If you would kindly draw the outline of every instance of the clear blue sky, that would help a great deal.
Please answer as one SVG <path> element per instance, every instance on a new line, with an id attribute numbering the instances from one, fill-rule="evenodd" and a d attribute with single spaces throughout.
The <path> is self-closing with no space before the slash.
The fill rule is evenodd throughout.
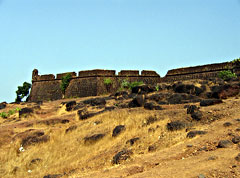
<path id="1" fill-rule="evenodd" d="M 16 87 L 26 81 L 31 82 L 32 69 L 37 68 L 41 74 L 57 73 L 95 69 L 113 69 L 118 71 L 122 69 L 156 70 L 163 77 L 168 69 L 228 61 L 240 56 L 240 0 L 0 0 L 0 63 L 1 67 L 0 74 L 1 78 L 0 101 L 14 102 Z"/>

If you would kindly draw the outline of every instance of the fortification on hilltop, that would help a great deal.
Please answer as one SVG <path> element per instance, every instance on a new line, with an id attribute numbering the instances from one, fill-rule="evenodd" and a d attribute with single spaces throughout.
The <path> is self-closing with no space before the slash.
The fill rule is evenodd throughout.
<path id="1" fill-rule="evenodd" d="M 237 67 L 230 62 L 224 62 L 226 63 L 221 63 L 190 67 L 175 69 L 168 71 L 165 77 L 161 77 L 158 73 L 154 71 L 144 70 L 140 74 L 138 70 L 124 70 L 120 71 L 116 76 L 116 70 L 104 70 L 98 69 L 94 70 L 80 71 L 78 75 L 74 72 L 70 72 L 58 74 L 56 76 L 52 74 L 44 75 L 39 75 L 37 69 L 34 69 L 32 73 L 32 87 L 30 95 L 29 100 L 33 102 L 54 100 L 63 99 L 63 94 L 61 88 L 62 77 L 68 74 L 72 75 L 71 76 L 71 80 L 65 92 L 65 98 L 85 97 L 90 96 L 96 96 L 105 94 L 115 92 L 120 88 L 122 81 L 126 80 L 130 82 L 142 82 L 146 84 L 155 85 L 162 82 L 169 82 L 185 80 L 194 79 L 207 79 L 217 77 L 219 71 L 230 70 L 234 72 L 239 75 L 240 71 Z M 104 80 L 109 79 L 111 82 L 111 87 L 107 86 Z"/>

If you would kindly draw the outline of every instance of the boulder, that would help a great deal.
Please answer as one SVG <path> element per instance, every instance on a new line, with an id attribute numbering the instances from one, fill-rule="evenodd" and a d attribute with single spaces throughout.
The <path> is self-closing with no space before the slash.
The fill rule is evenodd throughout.
<path id="1" fill-rule="evenodd" d="M 75 111 L 81 109 L 83 109 L 85 106 L 85 104 L 81 103 L 77 103 L 73 108 L 72 110 Z"/>
<path id="2" fill-rule="evenodd" d="M 63 176 L 64 175 L 58 174 L 49 174 L 43 177 L 44 178 L 59 178 Z"/>
<path id="3" fill-rule="evenodd" d="M 93 144 L 100 140 L 101 139 L 106 135 L 104 134 L 95 134 L 84 138 L 84 143 L 87 144 Z"/>
<path id="4" fill-rule="evenodd" d="M 0 109 L 2 109 L 6 108 L 7 103 L 6 102 L 2 102 L 1 104 L 0 102 Z"/>
<path id="5" fill-rule="evenodd" d="M 148 110 L 162 110 L 162 107 L 158 105 L 156 105 L 156 104 L 152 102 L 148 102 L 144 104 L 144 108 Z"/>
<path id="6" fill-rule="evenodd" d="M 52 118 L 54 119 L 49 119 L 37 121 L 37 124 L 44 124 L 50 126 L 50 125 L 61 124 L 65 124 L 71 122 L 67 119 L 66 119 Z"/>
<path id="7" fill-rule="evenodd" d="M 19 117 L 26 117 L 32 114 L 33 114 L 33 109 L 31 108 L 25 107 L 27 108 L 22 108 L 19 112 Z"/>
<path id="8" fill-rule="evenodd" d="M 149 116 L 144 122 L 143 126 L 146 126 L 158 121 L 158 120 L 155 116 L 153 117 L 154 116 Z"/>
<path id="9" fill-rule="evenodd" d="M 195 105 L 191 105 L 187 107 L 187 114 L 192 114 L 200 109 Z"/>
<path id="10" fill-rule="evenodd" d="M 94 116 L 95 114 L 94 113 L 90 113 L 85 109 L 81 109 L 80 111 L 79 109 L 77 113 L 79 120 L 84 120 Z"/>
<path id="11" fill-rule="evenodd" d="M 223 84 L 225 85 L 221 85 L 213 86 L 211 89 L 211 93 L 210 97 L 216 98 L 219 99 L 226 99 L 226 98 L 238 95 L 240 90 L 239 86 L 234 84 Z"/>
<path id="12" fill-rule="evenodd" d="M 200 131 L 196 130 L 198 131 L 191 131 L 187 133 L 187 138 L 193 138 L 197 136 L 198 135 L 203 135 L 207 133 L 206 131 Z"/>
<path id="13" fill-rule="evenodd" d="M 36 132 L 31 135 L 27 136 L 24 138 L 22 140 L 21 144 L 24 148 L 28 146 L 33 145 L 40 143 L 43 143 L 49 141 L 50 137 L 48 135 L 44 135 L 44 132 Z"/>
<path id="14" fill-rule="evenodd" d="M 126 129 L 124 125 L 119 125 L 115 127 L 112 134 L 112 137 L 116 137 L 117 136 L 123 131 Z"/>
<path id="15" fill-rule="evenodd" d="M 132 93 L 141 94 L 145 94 L 150 93 L 155 91 L 155 88 L 149 85 L 139 85 L 141 86 L 136 86 L 132 88 Z"/>
<path id="16" fill-rule="evenodd" d="M 157 150 L 157 146 L 153 144 L 154 145 L 150 145 L 148 148 L 148 152 L 153 152 Z"/>
<path id="17" fill-rule="evenodd" d="M 198 121 L 202 120 L 203 116 L 202 112 L 198 110 L 198 111 L 193 112 L 191 115 L 192 119 L 196 121 Z"/>
<path id="18" fill-rule="evenodd" d="M 183 98 L 181 94 L 174 94 L 168 98 L 168 100 L 169 104 L 181 104 L 183 99 Z"/>
<path id="19" fill-rule="evenodd" d="M 195 86 L 191 84 L 192 85 L 188 84 L 178 83 L 176 85 L 175 83 L 172 87 L 174 91 L 174 92 L 178 93 L 182 93 L 193 94 L 195 90 Z"/>
<path id="20" fill-rule="evenodd" d="M 77 129 L 77 126 L 75 125 L 74 125 L 70 126 L 70 127 L 66 129 L 65 133 L 67 133 Z"/>
<path id="21" fill-rule="evenodd" d="M 199 87 L 195 86 L 195 90 L 194 94 L 197 96 L 201 95 L 206 89 L 206 86 Z"/>
<path id="22" fill-rule="evenodd" d="M 128 99 L 129 97 L 129 93 L 126 91 L 118 91 L 120 92 L 116 92 L 114 95 L 115 99 L 118 100 Z"/>
<path id="23" fill-rule="evenodd" d="M 133 98 L 132 102 L 131 100 L 128 106 L 131 108 L 134 107 L 142 107 L 144 105 L 145 101 L 145 96 L 143 95 L 138 95 L 134 98 Z"/>
<path id="24" fill-rule="evenodd" d="M 105 105 L 106 104 L 106 100 L 103 98 L 92 98 L 94 99 L 89 99 L 82 102 L 85 104 L 90 104 L 92 106 Z"/>
<path id="25" fill-rule="evenodd" d="M 167 129 L 170 131 L 175 131 L 184 129 L 187 125 L 185 122 L 181 121 L 173 121 L 169 123 L 167 123 Z"/>
<path id="26" fill-rule="evenodd" d="M 123 161 L 128 159 L 132 153 L 132 151 L 124 149 L 125 150 L 123 150 L 119 152 L 113 157 L 112 164 L 119 164 Z"/>
<path id="27" fill-rule="evenodd" d="M 232 126 L 232 123 L 230 122 L 225 122 L 223 125 L 224 127 L 228 127 Z"/>
<path id="28" fill-rule="evenodd" d="M 228 148 L 232 146 L 233 144 L 233 142 L 229 140 L 220 140 L 217 147 L 220 148 Z"/>
<path id="29" fill-rule="evenodd" d="M 220 99 L 203 99 L 205 100 L 201 100 L 200 105 L 201 106 L 208 106 L 217 104 L 222 103 L 222 100 Z"/>
<path id="30" fill-rule="evenodd" d="M 70 111 L 73 110 L 73 109 L 76 105 L 76 101 L 70 101 L 66 103 L 66 111 Z"/>
<path id="31" fill-rule="evenodd" d="M 240 141 L 240 136 L 235 136 L 232 138 L 232 142 L 235 144 L 238 144 Z"/>
<path id="32" fill-rule="evenodd" d="M 43 160 L 39 158 L 35 158 L 37 159 L 32 159 L 29 165 L 37 164 L 41 162 Z"/>
<path id="33" fill-rule="evenodd" d="M 236 161 L 240 162 L 240 152 L 235 158 Z"/>
<path id="34" fill-rule="evenodd" d="M 130 144 L 131 146 L 137 141 L 141 138 L 137 137 L 134 137 L 136 138 L 133 138 L 127 141 L 126 144 Z"/>

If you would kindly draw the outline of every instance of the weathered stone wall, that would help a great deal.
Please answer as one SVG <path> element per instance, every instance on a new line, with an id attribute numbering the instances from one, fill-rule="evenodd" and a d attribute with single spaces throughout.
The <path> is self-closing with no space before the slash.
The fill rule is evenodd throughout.
<path id="1" fill-rule="evenodd" d="M 95 69 L 97 70 L 92 70 L 80 71 L 78 77 L 90 77 L 105 76 L 115 76 L 115 72 L 117 71 L 113 70 L 107 70 Z"/>
<path id="2" fill-rule="evenodd" d="M 222 63 L 206 65 L 191 67 L 175 69 L 168 71 L 165 77 L 161 78 L 155 71 L 149 71 L 143 70 L 140 75 L 138 70 L 124 70 L 120 71 L 117 76 L 115 70 L 104 70 L 98 69 L 94 70 L 80 71 L 77 76 L 75 72 L 70 72 L 72 78 L 68 87 L 65 92 L 65 97 L 68 98 L 76 97 L 95 96 L 115 92 L 120 88 L 123 80 L 126 80 L 130 82 L 141 81 L 146 84 L 150 84 L 155 85 L 161 82 L 168 82 L 185 80 L 194 79 L 205 79 L 214 78 L 218 76 L 219 71 L 226 70 L 231 70 L 240 76 L 240 68 L 235 66 L 230 62 L 225 62 L 227 63 Z M 68 73 L 57 74 L 56 80 L 54 74 L 44 75 L 38 75 L 38 70 L 34 68 L 32 75 L 32 89 L 30 95 L 30 101 L 39 101 L 54 100 L 61 99 L 63 95 L 60 88 L 61 82 L 62 77 Z M 111 80 L 111 84 L 108 85 L 103 81 L 108 78 Z"/>
<path id="3" fill-rule="evenodd" d="M 160 80 L 160 76 L 154 71 L 142 71 L 140 76 L 138 71 L 124 70 L 119 72 L 119 75 L 115 75 L 116 71 L 114 70 L 105 70 L 95 69 L 97 70 L 84 71 L 80 71 L 77 77 L 75 72 L 70 72 L 72 78 L 64 94 L 65 98 L 73 98 L 78 97 L 95 96 L 115 92 L 120 88 L 123 80 L 126 80 L 130 82 L 141 81 L 147 84 L 157 84 Z M 56 80 L 54 74 L 44 75 L 38 75 L 38 70 L 34 69 L 32 79 L 33 86 L 32 84 L 32 89 L 30 95 L 30 101 L 38 101 L 55 100 L 60 99 L 64 96 L 60 88 L 61 82 L 62 77 L 70 73 L 57 74 Z M 111 84 L 109 85 L 105 84 L 105 79 L 111 79 Z"/>
<path id="4" fill-rule="evenodd" d="M 161 82 L 166 82 L 177 81 L 195 79 L 206 79 L 215 78 L 217 77 L 219 72 L 225 70 L 230 70 L 235 72 L 235 66 L 230 62 L 227 62 L 223 63 L 219 63 L 206 65 L 191 67 L 182 68 L 170 70 L 167 73 L 165 77 L 160 79 Z M 238 71 L 237 69 L 236 71 Z"/>
<path id="5" fill-rule="evenodd" d="M 208 72 L 220 71 L 230 69 L 232 69 L 233 66 L 231 62 L 227 62 L 223 63 L 219 63 L 206 65 L 198 66 L 191 67 L 181 68 L 170 70 L 168 71 L 166 76 L 180 75 L 189 74 L 203 73 Z"/>
<path id="6" fill-rule="evenodd" d="M 33 101 L 37 102 L 40 101 L 44 101 L 57 100 L 62 98 L 62 93 L 60 87 L 61 81 L 59 80 L 53 80 L 51 81 L 42 81 L 34 82 L 32 83 L 32 87 L 30 95 L 29 101 Z"/>
<path id="7" fill-rule="evenodd" d="M 116 92 L 121 86 L 121 83 L 125 80 L 126 80 L 130 82 L 142 82 L 145 84 L 155 85 L 160 82 L 160 76 L 140 76 L 142 75 L 134 76 L 126 76 L 120 75 L 122 76 L 108 77 L 98 77 L 97 80 L 98 80 L 97 85 L 97 95 L 101 95 L 103 94 Z M 104 84 L 104 80 L 107 78 L 108 78 L 112 81 L 111 85 L 108 85 Z"/>
<path id="8" fill-rule="evenodd" d="M 71 80 L 69 85 L 67 89 L 66 88 L 65 97 L 68 98 L 81 97 L 92 96 L 96 96 L 97 94 L 97 77 L 87 77 L 85 78 L 75 78 Z"/>

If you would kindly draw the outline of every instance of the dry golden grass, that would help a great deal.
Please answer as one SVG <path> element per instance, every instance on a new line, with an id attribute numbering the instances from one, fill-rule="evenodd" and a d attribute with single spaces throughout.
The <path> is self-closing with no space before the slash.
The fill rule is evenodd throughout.
<path id="1" fill-rule="evenodd" d="M 123 149 L 127 149 L 133 152 L 130 159 L 126 160 L 120 167 L 123 168 L 133 161 L 139 159 L 144 155 L 150 155 L 155 153 L 149 153 L 148 148 L 151 145 L 156 145 L 156 152 L 170 148 L 174 145 L 185 143 L 187 140 L 185 130 L 171 132 L 167 131 L 166 124 L 171 121 L 176 120 L 188 120 L 189 116 L 186 113 L 186 109 L 183 109 L 183 105 L 170 105 L 164 106 L 165 110 L 155 111 L 150 111 L 142 108 L 128 109 L 118 109 L 106 112 L 85 120 L 78 120 L 77 111 L 69 112 L 65 112 L 65 106 L 61 106 L 61 101 L 43 103 L 41 110 L 30 117 L 24 118 L 19 121 L 4 122 L 7 120 L 1 119 L 0 139 L 0 177 L 42 177 L 49 174 L 62 174 L 66 173 L 64 177 L 88 177 L 95 172 L 114 169 L 118 167 L 111 162 L 114 155 Z M 26 147 L 24 152 L 19 151 L 22 133 L 28 133 L 30 129 L 44 131 L 46 135 L 50 135 L 50 141 Z M 222 115 L 233 114 L 236 109 L 239 105 L 239 101 L 225 101 L 229 106 L 224 104 L 201 109 L 205 112 L 220 112 Z M 39 124 L 38 121 L 42 121 L 46 119 L 55 119 L 53 118 L 65 119 L 69 119 L 71 123 L 63 124 L 47 125 L 43 123 Z M 106 136 L 95 143 L 89 144 L 84 144 L 84 138 L 100 132 Z M 126 129 L 116 137 L 112 138 L 112 131 L 118 125 L 125 125 Z M 194 124 L 194 128 L 203 130 L 209 129 L 209 125 Z M 136 137 L 140 138 L 134 145 L 126 144 L 127 141 Z M 73 125 L 77 125 L 77 129 L 65 134 L 66 129 Z M 148 125 L 146 124 L 150 116 L 158 120 Z M 30 164 L 33 159 L 41 159 L 37 164 Z M 238 111 L 234 116 L 235 117 L 239 115 Z M 27 126 L 30 122 L 33 125 Z M 19 107 L 14 105 L 13 107 Z"/>
<path id="2" fill-rule="evenodd" d="M 35 124 L 31 127 L 17 128 L 13 129 L 15 133 L 20 133 L 30 129 L 44 130 L 46 135 L 50 135 L 50 141 L 45 143 L 35 145 L 25 148 L 25 152 L 19 152 L 20 145 L 20 141 L 11 143 L 11 144 L 1 148 L 0 156 L 1 170 L 1 175 L 5 177 L 42 177 L 47 174 L 68 173 L 74 170 L 83 172 L 87 172 L 90 170 L 97 170 L 113 166 L 111 162 L 113 156 L 124 148 L 130 149 L 134 152 L 132 156 L 149 152 L 148 151 L 148 146 L 154 144 L 158 144 L 158 149 L 164 148 L 182 141 L 185 137 L 184 131 L 172 132 L 166 131 L 166 124 L 172 119 L 167 115 L 165 110 L 161 111 L 151 111 L 141 109 L 121 109 L 104 113 L 83 121 L 79 121 L 75 117 L 70 124 L 50 126 L 50 127 L 43 124 Z M 99 133 L 107 134 L 105 137 L 93 144 L 84 144 L 84 137 Z M 125 125 L 127 129 L 114 139 L 112 136 L 112 130 L 118 125 Z M 64 107 L 58 109 L 55 113 L 51 113 L 51 115 L 57 117 L 64 118 L 70 114 L 66 112 Z M 140 139 L 137 143 L 131 146 L 125 142 L 133 137 L 139 137 Z M 152 116 L 157 118 L 157 121 L 151 124 L 144 126 L 147 119 Z M 66 134 L 65 131 L 70 125 L 77 125 L 78 128 Z M 31 160 L 38 158 L 42 160 L 36 165 L 30 165 Z M 175 110 L 172 116 L 184 114 L 180 111 Z M 38 120 L 42 118 L 34 114 L 34 119 Z M 41 107 L 46 109 L 50 109 L 48 105 Z M 96 120 L 101 124 L 95 124 Z M 25 118 L 28 119 L 29 121 L 33 118 Z M 151 128 L 156 131 L 148 130 Z M 30 169 L 31 173 L 28 172 Z"/>

